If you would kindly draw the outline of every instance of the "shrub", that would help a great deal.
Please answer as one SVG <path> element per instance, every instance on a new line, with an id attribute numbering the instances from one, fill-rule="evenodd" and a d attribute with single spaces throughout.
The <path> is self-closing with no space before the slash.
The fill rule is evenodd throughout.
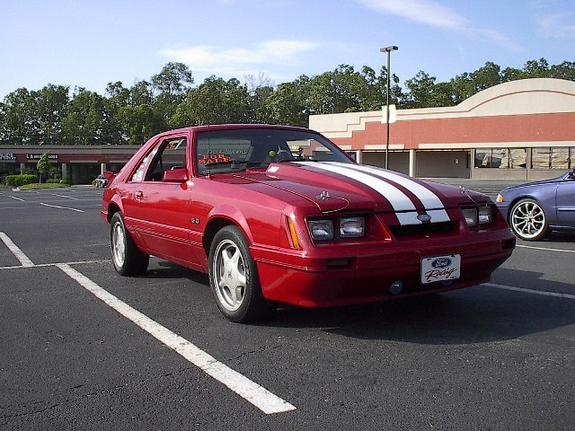
<path id="1" fill-rule="evenodd" d="M 37 182 L 37 178 L 36 175 L 24 174 L 22 175 L 10 175 L 6 177 L 6 185 L 13 187 L 19 187 L 24 185 L 33 183 Z"/>
<path id="2" fill-rule="evenodd" d="M 61 183 L 61 180 L 59 178 L 51 178 L 47 180 L 46 183 L 59 183 L 57 184 Z"/>

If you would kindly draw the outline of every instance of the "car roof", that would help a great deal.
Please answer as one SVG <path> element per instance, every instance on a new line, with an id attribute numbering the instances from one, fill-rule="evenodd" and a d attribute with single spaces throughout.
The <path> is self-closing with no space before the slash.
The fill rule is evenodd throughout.
<path id="1" fill-rule="evenodd" d="M 194 132 L 198 132 L 224 130 L 260 129 L 266 129 L 302 131 L 318 133 L 307 128 L 301 127 L 281 125 L 259 124 L 218 124 L 214 125 L 203 125 L 186 127 L 167 131 L 159 135 L 187 132 L 193 131 Z"/>

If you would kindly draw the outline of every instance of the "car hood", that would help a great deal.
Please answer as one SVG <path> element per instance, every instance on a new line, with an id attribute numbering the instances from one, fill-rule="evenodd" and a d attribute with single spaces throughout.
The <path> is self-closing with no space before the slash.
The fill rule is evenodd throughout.
<path id="1" fill-rule="evenodd" d="M 513 192 L 517 190 L 534 187 L 540 187 L 546 185 L 550 185 L 565 181 L 564 180 L 564 176 L 560 177 L 538 181 L 521 184 L 512 186 L 506 188 L 501 191 L 502 195 L 504 193 Z"/>
<path id="2" fill-rule="evenodd" d="M 316 206 L 320 212 L 326 213 L 344 210 L 372 210 L 376 212 L 394 212 L 400 224 L 419 224 L 423 221 L 440 222 L 449 221 L 448 209 L 467 203 L 481 203 L 490 202 L 488 197 L 479 193 L 460 188 L 438 183 L 426 183 L 396 172 L 369 166 L 346 163 L 324 162 L 289 162 L 270 165 L 266 171 L 248 171 L 233 175 L 236 184 L 272 195 L 275 190 L 282 190 L 306 200 Z"/>

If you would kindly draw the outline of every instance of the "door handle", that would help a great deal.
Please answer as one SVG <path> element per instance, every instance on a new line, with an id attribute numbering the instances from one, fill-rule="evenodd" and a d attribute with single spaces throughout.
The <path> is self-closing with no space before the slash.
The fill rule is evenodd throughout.
<path id="1" fill-rule="evenodd" d="M 137 191 L 135 194 L 135 199 L 137 200 L 141 200 L 143 197 L 143 192 L 141 191 Z"/>

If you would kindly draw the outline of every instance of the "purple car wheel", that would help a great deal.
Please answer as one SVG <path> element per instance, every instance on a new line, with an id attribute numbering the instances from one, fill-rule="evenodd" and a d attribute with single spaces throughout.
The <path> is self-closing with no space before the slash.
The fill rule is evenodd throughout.
<path id="1" fill-rule="evenodd" d="M 512 208 L 509 217 L 509 224 L 515 235 L 524 240 L 531 241 L 538 240 L 544 237 L 548 230 L 548 223 L 547 218 L 543 209 L 538 202 L 532 199 L 520 199 Z"/>

